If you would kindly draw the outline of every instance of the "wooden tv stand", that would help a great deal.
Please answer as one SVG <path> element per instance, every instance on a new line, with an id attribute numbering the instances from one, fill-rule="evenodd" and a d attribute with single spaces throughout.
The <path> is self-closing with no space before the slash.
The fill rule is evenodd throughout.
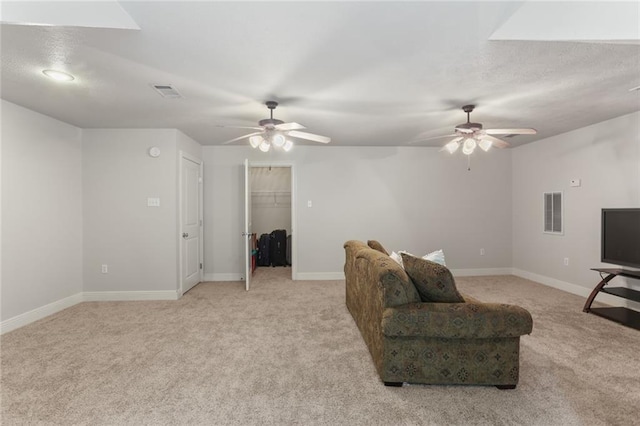
<path id="1" fill-rule="evenodd" d="M 624 287 L 605 287 L 611 280 L 617 276 L 629 277 L 640 280 L 640 271 L 621 269 L 610 269 L 592 268 L 592 270 L 607 274 L 594 289 L 588 298 L 584 306 L 583 311 L 588 313 L 592 313 L 635 329 L 640 330 L 640 312 L 623 307 L 601 307 L 591 308 L 591 305 L 598 293 L 602 292 L 633 301 L 640 302 L 640 291 L 635 290 Z"/>

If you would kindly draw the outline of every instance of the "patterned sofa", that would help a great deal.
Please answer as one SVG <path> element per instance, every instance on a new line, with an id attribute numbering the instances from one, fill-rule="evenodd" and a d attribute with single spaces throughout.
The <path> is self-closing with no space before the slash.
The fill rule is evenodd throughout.
<path id="1" fill-rule="evenodd" d="M 520 307 L 502 304 L 483 303 L 461 293 L 464 303 L 443 303 L 423 302 L 413 282 L 402 267 L 386 254 L 371 248 L 363 242 L 351 240 L 344 244 L 345 252 L 346 304 L 358 327 L 370 352 L 379 375 L 386 386 L 401 386 L 403 382 L 429 384 L 494 385 L 501 389 L 514 389 L 519 380 L 519 338 L 532 332 L 532 318 L 528 311 Z M 430 262 L 438 272 L 453 278 L 446 267 Z"/>

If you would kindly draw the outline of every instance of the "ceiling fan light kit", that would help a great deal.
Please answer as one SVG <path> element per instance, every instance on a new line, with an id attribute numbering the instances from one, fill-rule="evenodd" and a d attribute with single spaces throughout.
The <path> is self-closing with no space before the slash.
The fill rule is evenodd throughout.
<path id="1" fill-rule="evenodd" d="M 467 138 L 464 143 L 463 146 L 462 150 L 463 154 L 467 155 L 471 155 L 475 149 L 477 144 L 476 143 L 475 139 L 471 138 Z"/>
<path id="2" fill-rule="evenodd" d="M 248 138 L 251 147 L 260 149 L 263 152 L 268 152 L 272 145 L 285 151 L 288 152 L 294 147 L 293 141 L 289 138 L 297 138 L 322 143 L 329 143 L 331 138 L 324 136 L 297 131 L 306 127 L 294 122 L 285 123 L 281 120 L 273 119 L 273 111 L 279 104 L 274 101 L 268 101 L 264 104 L 270 109 L 270 118 L 264 119 L 258 122 L 259 127 L 250 127 L 220 126 L 218 127 L 240 128 L 257 130 L 257 132 L 252 133 L 224 142 L 226 144 Z"/>
<path id="3" fill-rule="evenodd" d="M 488 152 L 491 147 L 493 143 L 490 141 L 485 139 L 481 139 L 478 144 L 483 151 Z"/>
<path id="4" fill-rule="evenodd" d="M 270 149 L 271 145 L 265 140 L 264 140 L 260 143 L 259 148 L 262 152 L 268 152 Z"/>
<path id="5" fill-rule="evenodd" d="M 454 130 L 454 134 L 449 136 L 454 136 L 456 137 L 443 146 L 443 150 L 447 151 L 451 154 L 455 153 L 462 144 L 462 153 L 468 156 L 472 155 L 475 150 L 478 146 L 485 152 L 489 151 L 491 147 L 502 148 L 509 146 L 509 143 L 491 135 L 519 135 L 523 134 L 530 135 L 538 133 L 535 129 L 529 128 L 503 129 L 484 129 L 482 123 L 475 123 L 470 121 L 470 114 L 474 109 L 476 105 L 466 105 L 461 108 L 467 115 L 467 122 L 457 125 Z"/>

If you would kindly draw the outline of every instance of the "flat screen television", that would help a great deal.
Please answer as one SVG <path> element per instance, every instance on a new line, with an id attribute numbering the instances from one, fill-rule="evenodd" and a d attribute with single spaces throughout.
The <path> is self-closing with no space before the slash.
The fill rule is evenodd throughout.
<path id="1" fill-rule="evenodd" d="M 608 263 L 625 266 L 640 268 L 640 208 L 612 208 L 610 209 L 602 209 L 601 244 L 601 262 Z"/>

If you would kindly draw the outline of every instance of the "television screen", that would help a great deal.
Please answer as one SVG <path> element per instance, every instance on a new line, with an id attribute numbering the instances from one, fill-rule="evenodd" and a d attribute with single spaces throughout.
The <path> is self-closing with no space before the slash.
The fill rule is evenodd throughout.
<path id="1" fill-rule="evenodd" d="M 640 208 L 626 208 L 622 209 L 602 209 L 602 240 L 601 261 L 605 263 L 609 263 L 640 268 Z"/>

